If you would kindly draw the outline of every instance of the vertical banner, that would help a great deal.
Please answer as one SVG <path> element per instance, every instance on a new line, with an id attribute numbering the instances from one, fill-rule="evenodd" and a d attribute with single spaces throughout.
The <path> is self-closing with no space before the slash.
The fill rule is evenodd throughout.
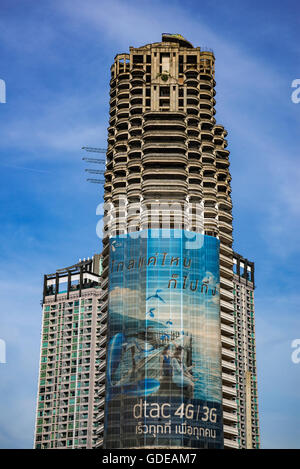
<path id="1" fill-rule="evenodd" d="M 183 230 L 152 229 L 111 238 L 110 244 L 108 345 L 107 351 L 105 428 L 104 433 L 104 448 L 152 448 L 156 447 L 191 448 L 223 448 L 222 397 L 219 280 L 219 239 Z"/>

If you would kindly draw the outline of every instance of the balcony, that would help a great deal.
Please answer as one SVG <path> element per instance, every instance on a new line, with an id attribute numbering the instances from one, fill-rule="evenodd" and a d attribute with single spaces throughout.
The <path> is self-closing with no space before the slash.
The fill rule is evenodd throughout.
<path id="1" fill-rule="evenodd" d="M 223 419 L 224 421 L 237 422 L 237 415 L 234 413 L 229 412 L 225 411 L 223 411 Z"/>
<path id="2" fill-rule="evenodd" d="M 237 387 L 233 386 L 222 385 L 222 390 L 223 394 L 231 396 L 236 397 L 236 388 Z"/>
<path id="3" fill-rule="evenodd" d="M 235 351 L 233 350 L 222 347 L 222 356 L 226 357 L 225 358 L 230 360 L 230 361 L 235 359 Z M 235 383 L 235 380 L 234 381 Z"/>
<path id="4" fill-rule="evenodd" d="M 153 149 L 155 152 L 155 149 L 171 149 L 169 150 L 175 149 L 173 150 L 179 149 L 185 152 L 187 148 L 185 144 L 181 142 L 175 141 L 167 141 L 169 142 L 164 142 L 158 143 L 150 142 L 143 145 L 143 151 Z"/>
<path id="5" fill-rule="evenodd" d="M 225 434 L 234 435 L 238 436 L 238 429 L 235 427 L 227 425 L 224 425 L 223 429 Z"/>
<path id="6" fill-rule="evenodd" d="M 226 325 L 223 323 L 221 323 L 221 333 L 224 333 L 224 335 L 234 335 L 234 327 L 232 326 Z"/>
<path id="7" fill-rule="evenodd" d="M 235 373 L 236 369 L 235 362 L 229 362 L 225 360 L 222 360 L 222 368 L 225 370 L 227 370 L 234 371 Z"/>
<path id="8" fill-rule="evenodd" d="M 231 399 L 223 398 L 222 403 L 223 404 L 223 408 L 226 407 L 231 409 L 235 409 L 236 411 L 237 407 L 237 403 L 235 399 Z"/>
<path id="9" fill-rule="evenodd" d="M 150 129 L 144 131 L 143 136 L 145 142 L 151 138 L 155 138 L 159 137 L 159 138 L 163 137 L 170 138 L 178 138 L 185 141 L 186 137 L 185 130 L 176 129 L 164 130 L 156 130 Z"/>
<path id="10" fill-rule="evenodd" d="M 226 438 L 224 438 L 224 448 L 240 449 L 239 448 L 239 446 L 237 441 L 228 439 Z"/>
<path id="11" fill-rule="evenodd" d="M 226 267 L 222 265 L 220 265 L 220 275 L 221 277 L 225 277 L 225 279 L 232 279 L 233 277 L 233 270 Z M 219 233 L 221 239 L 221 235 L 224 239 L 224 233 Z M 230 236 L 230 238 L 232 242 L 232 238 Z"/>
<path id="12" fill-rule="evenodd" d="M 231 314 L 234 310 L 233 304 L 223 300 L 221 300 L 220 303 L 222 314 L 224 311 L 225 315 L 227 313 Z M 228 317 L 228 314 L 227 315 Z"/>

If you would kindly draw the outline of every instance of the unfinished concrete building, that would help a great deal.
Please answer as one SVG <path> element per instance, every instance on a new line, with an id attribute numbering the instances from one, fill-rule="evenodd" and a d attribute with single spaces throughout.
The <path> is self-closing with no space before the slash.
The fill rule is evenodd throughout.
<path id="1" fill-rule="evenodd" d="M 229 163 L 229 152 L 227 148 L 226 129 L 215 120 L 215 58 L 213 52 L 195 47 L 180 35 L 162 34 L 162 41 L 135 48 L 130 46 L 130 52 L 117 55 L 111 68 L 108 143 L 104 190 L 104 199 L 110 208 L 106 209 L 103 244 L 102 301 L 102 313 L 106 314 L 107 308 L 109 265 L 109 237 L 127 232 L 163 226 L 164 210 L 162 203 L 175 206 L 170 213 L 170 228 L 184 227 L 189 230 L 220 238 L 220 281 L 224 441 L 224 448 L 238 448 L 235 342 L 233 292 L 232 210 Z M 198 204 L 203 208 L 200 212 L 192 207 Z"/>

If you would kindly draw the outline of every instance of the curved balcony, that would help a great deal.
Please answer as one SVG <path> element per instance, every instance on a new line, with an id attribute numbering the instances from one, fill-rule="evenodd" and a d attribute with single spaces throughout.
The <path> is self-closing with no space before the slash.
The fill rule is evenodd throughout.
<path id="1" fill-rule="evenodd" d="M 140 148 L 141 146 L 142 140 L 142 136 L 137 134 L 138 135 L 133 134 L 135 135 L 130 135 L 128 142 L 131 146 L 131 147 L 134 146 L 137 148 Z"/>
<path id="2" fill-rule="evenodd" d="M 201 139 L 203 143 L 205 143 L 207 142 L 211 144 L 212 148 L 214 148 L 213 139 L 214 139 L 212 131 L 208 130 L 201 129 Z"/>
<path id="3" fill-rule="evenodd" d="M 130 79 L 131 90 L 137 87 L 142 87 L 142 89 L 145 83 L 145 81 L 143 77 L 143 76 L 137 76 Z"/>
<path id="4" fill-rule="evenodd" d="M 193 138 L 199 139 L 199 134 L 200 132 L 198 127 L 196 126 L 188 126 L 187 129 L 187 134 L 188 138 Z"/>
<path id="5" fill-rule="evenodd" d="M 133 148 L 129 148 L 128 151 L 128 157 L 130 160 L 135 159 L 141 159 L 142 154 L 141 149 L 135 147 Z"/>
<path id="6" fill-rule="evenodd" d="M 197 90 L 198 93 L 199 91 L 199 82 L 198 78 L 187 78 L 184 80 L 184 84 L 189 88 L 192 88 Z"/>
<path id="7" fill-rule="evenodd" d="M 230 153 L 229 150 L 223 149 L 217 149 L 216 153 L 216 157 L 217 157 L 221 159 L 227 158 L 225 159 L 227 159 Z"/>
<path id="8" fill-rule="evenodd" d="M 187 168 L 190 174 L 197 172 L 197 173 L 201 171 L 202 167 L 202 164 L 200 160 L 188 160 L 188 168 Z"/>
<path id="9" fill-rule="evenodd" d="M 199 201 L 199 196 L 201 201 L 203 194 L 203 193 L 201 184 L 192 184 L 190 182 L 188 188 L 190 199 L 194 197 Z"/>
<path id="10" fill-rule="evenodd" d="M 108 136 L 107 140 L 109 145 L 114 145 L 115 141 L 115 136 L 113 135 L 108 135 Z"/>
<path id="11" fill-rule="evenodd" d="M 115 95 L 111 97 L 109 101 L 109 104 L 111 109 L 115 107 L 117 102 L 116 93 L 113 94 Z"/>
<path id="12" fill-rule="evenodd" d="M 129 118 L 130 126 L 133 127 L 141 127 L 143 122 L 143 120 L 142 116 L 136 115 L 130 115 Z"/>
<path id="13" fill-rule="evenodd" d="M 136 96 L 143 95 L 143 82 L 141 83 L 131 83 L 131 87 L 130 90 L 131 96 Z"/>
<path id="14" fill-rule="evenodd" d="M 114 88 L 116 85 L 116 77 L 112 76 L 112 78 L 110 80 L 110 88 Z"/>
<path id="15" fill-rule="evenodd" d="M 121 176 L 126 177 L 126 172 L 127 166 L 126 162 L 119 162 L 114 164 L 114 176 L 116 177 Z"/>
<path id="16" fill-rule="evenodd" d="M 200 109 L 200 116 L 201 120 L 206 121 L 211 121 L 212 117 L 214 114 L 215 113 L 211 110 L 204 109 Z"/>
<path id="17" fill-rule="evenodd" d="M 199 97 L 199 87 L 198 85 L 199 83 L 197 79 L 193 79 L 191 78 L 186 80 L 185 79 L 186 89 L 186 95 L 187 97 L 191 96 L 195 96 Z"/>
<path id="18" fill-rule="evenodd" d="M 228 159 L 223 159 L 216 157 L 216 164 L 217 170 L 224 170 L 228 171 L 229 166 L 230 164 Z"/>
<path id="19" fill-rule="evenodd" d="M 205 216 L 206 214 L 208 218 L 213 218 L 213 219 L 217 216 L 218 212 L 216 208 L 209 206 L 204 206 L 204 210 Z"/>
<path id="20" fill-rule="evenodd" d="M 218 205 L 219 209 L 219 210 L 223 210 L 227 212 L 232 210 L 232 204 L 231 200 L 224 200 L 220 201 Z"/>
<path id="21" fill-rule="evenodd" d="M 109 193 L 112 189 L 112 181 L 106 181 L 104 184 L 104 190 L 109 191 Z"/>
<path id="22" fill-rule="evenodd" d="M 217 224 L 213 222 L 215 221 L 212 219 L 207 219 L 207 221 L 206 222 L 204 218 L 204 224 L 203 222 L 204 230 L 205 234 L 212 236 L 212 233 L 214 233 L 213 237 L 217 235 Z"/>
<path id="23" fill-rule="evenodd" d="M 215 124 L 214 128 L 216 136 L 217 135 L 222 136 L 224 132 L 224 130 L 225 130 L 223 125 L 219 124 Z"/>
<path id="24" fill-rule="evenodd" d="M 113 182 L 114 189 L 120 187 L 126 187 L 126 174 L 114 177 Z"/>
<path id="25" fill-rule="evenodd" d="M 119 119 L 117 120 L 122 119 L 128 119 L 129 114 L 129 110 L 128 108 L 124 108 L 122 109 L 118 109 L 116 113 L 116 117 Z"/>
<path id="26" fill-rule="evenodd" d="M 143 151 L 148 150 L 163 149 L 168 149 L 170 150 L 175 149 L 183 150 L 181 151 L 185 152 L 187 148 L 185 144 L 184 144 L 180 142 L 172 141 L 170 142 L 166 142 L 158 143 L 154 142 L 144 143 L 142 147 Z"/>
<path id="27" fill-rule="evenodd" d="M 182 180 L 176 179 L 164 179 L 166 180 L 152 178 L 147 180 L 143 180 L 142 187 L 142 194 L 148 194 L 153 193 L 169 195 L 172 199 L 172 194 L 176 193 L 182 195 L 186 195 L 187 193 L 188 186 L 187 182 Z"/>
<path id="28" fill-rule="evenodd" d="M 200 84 L 201 84 L 202 80 L 205 83 L 209 83 L 213 86 L 215 86 L 215 82 L 211 74 L 210 73 L 202 72 L 201 72 L 199 76 Z"/>
<path id="29" fill-rule="evenodd" d="M 220 232 L 230 235 L 232 235 L 233 228 L 231 223 L 229 223 L 219 220 L 219 226 Z"/>
<path id="30" fill-rule="evenodd" d="M 141 158 L 133 158 L 129 160 L 128 161 L 127 166 L 129 170 L 133 170 L 138 171 L 136 170 L 140 171 L 142 164 L 142 162 Z"/>
<path id="31" fill-rule="evenodd" d="M 142 160 L 142 164 L 145 165 L 156 163 L 165 164 L 171 164 L 171 163 L 175 165 L 178 164 L 186 165 L 187 161 L 187 157 L 186 156 L 182 154 L 170 153 L 156 153 L 152 152 L 154 153 L 149 153 L 145 155 L 143 155 Z"/>
<path id="32" fill-rule="evenodd" d="M 216 178 L 213 176 L 207 176 L 203 175 L 203 187 L 216 187 Z"/>
<path id="33" fill-rule="evenodd" d="M 114 164 L 124 162 L 126 163 L 127 161 L 127 155 L 126 151 L 121 151 L 119 152 L 115 152 L 113 159 Z"/>
<path id="34" fill-rule="evenodd" d="M 159 121 L 164 120 L 168 121 L 168 124 L 172 122 L 172 119 L 183 120 L 184 120 L 186 116 L 184 112 L 182 111 L 165 111 L 163 114 L 159 112 L 155 111 L 148 111 L 144 113 L 144 118 L 146 123 L 147 122 L 152 119 L 159 120 Z"/>
<path id="35" fill-rule="evenodd" d="M 129 79 L 129 71 L 120 71 L 116 78 L 119 81 L 123 79 Z"/>
<path id="36" fill-rule="evenodd" d="M 188 173 L 189 183 L 194 184 L 202 183 L 202 177 L 200 173 L 198 172 L 190 172 Z"/>
<path id="37" fill-rule="evenodd" d="M 199 149 L 191 148 L 193 149 L 188 149 L 188 160 L 194 162 L 192 163 L 196 162 L 201 161 L 201 150 Z"/>
<path id="38" fill-rule="evenodd" d="M 116 111 L 116 104 L 113 106 L 111 106 L 109 112 L 111 117 L 115 115 Z"/>
<path id="39" fill-rule="evenodd" d="M 213 139 L 214 144 L 219 148 L 216 149 L 221 149 L 221 151 L 224 147 L 224 142 L 223 137 L 219 136 L 214 136 Z"/>
<path id="40" fill-rule="evenodd" d="M 145 132 L 152 131 L 158 131 L 160 128 L 164 131 L 170 130 L 168 131 L 173 132 L 173 130 L 185 131 L 186 127 L 184 120 L 177 119 L 175 120 L 169 121 L 162 119 L 156 119 L 154 120 L 149 120 L 143 124 L 143 128 Z"/>
<path id="41" fill-rule="evenodd" d="M 130 81 L 131 81 L 137 78 L 143 78 L 145 73 L 145 69 L 144 71 L 143 68 L 138 67 L 134 64 L 131 70 L 130 71 L 131 76 Z"/>
<path id="42" fill-rule="evenodd" d="M 128 119 L 126 118 L 118 118 L 115 125 L 114 126 L 110 126 L 108 130 L 114 130 L 116 128 L 118 130 L 128 130 Z"/>
<path id="43" fill-rule="evenodd" d="M 116 141 L 120 141 L 121 140 L 126 141 L 128 138 L 128 129 L 124 129 L 120 128 L 122 129 L 117 129 L 114 137 L 116 138 Z"/>
<path id="44" fill-rule="evenodd" d="M 122 153 L 126 153 L 127 149 L 127 141 L 119 141 L 121 142 L 116 142 L 115 147 L 116 152 Z"/>
<path id="45" fill-rule="evenodd" d="M 201 151 L 200 148 L 201 145 L 200 140 L 199 141 L 196 137 L 192 137 L 188 139 L 188 146 L 187 150 L 190 152 L 196 152 Z"/>
<path id="46" fill-rule="evenodd" d="M 127 191 L 128 197 L 131 196 L 139 196 L 141 193 L 141 183 L 132 183 L 127 186 Z"/>
<path id="47" fill-rule="evenodd" d="M 142 97 L 139 95 L 132 95 L 130 98 L 130 108 L 132 108 L 137 105 L 141 107 L 143 106 L 143 97 Z"/>
<path id="48" fill-rule="evenodd" d="M 126 76 L 120 77 L 119 75 L 118 80 L 118 87 L 127 85 L 129 89 L 129 76 L 127 79 Z"/>
<path id="49" fill-rule="evenodd" d="M 195 79 L 198 80 L 198 70 L 196 69 L 197 65 L 189 66 L 185 69 L 184 74 L 185 72 L 185 80 L 191 79 Z M 193 69 L 189 67 L 193 67 L 195 69 Z"/>
<path id="50" fill-rule="evenodd" d="M 210 198 L 212 196 L 216 197 L 217 192 L 216 188 L 211 187 L 207 187 L 203 186 L 203 196 L 206 197 Z"/>
<path id="51" fill-rule="evenodd" d="M 126 83 L 126 82 L 122 83 L 118 83 L 118 86 L 117 91 L 120 90 L 129 90 L 129 82 Z"/>
<path id="52" fill-rule="evenodd" d="M 138 139 L 142 140 L 142 129 L 139 127 L 131 127 L 129 131 L 130 133 L 130 138 L 140 138 Z"/>
<path id="53" fill-rule="evenodd" d="M 123 97 L 119 99 L 118 97 L 117 103 L 118 109 L 125 108 L 129 106 L 129 94 L 128 97 Z"/>
<path id="54" fill-rule="evenodd" d="M 175 168 L 170 167 L 166 168 L 162 167 L 159 167 L 155 168 L 149 168 L 145 169 L 142 171 L 142 175 L 144 179 L 144 181 L 149 181 L 151 176 L 155 179 L 159 174 L 162 178 L 163 176 L 167 179 L 171 178 L 180 180 L 179 178 L 184 179 L 182 178 L 186 179 L 187 175 L 187 173 L 185 169 Z"/>
<path id="55" fill-rule="evenodd" d="M 123 99 L 129 100 L 129 88 L 120 88 L 122 89 L 118 89 L 116 95 L 118 99 L 118 101 L 122 100 Z"/>
<path id="56" fill-rule="evenodd" d="M 109 121 L 109 125 L 110 127 L 114 127 L 116 122 L 116 116 L 114 115 L 112 116 L 110 116 Z"/>
<path id="57" fill-rule="evenodd" d="M 143 111 L 143 107 L 142 104 L 135 104 L 131 106 L 130 107 L 130 115 L 132 116 L 141 115 Z"/>
<path id="58" fill-rule="evenodd" d="M 227 194 L 230 187 L 229 185 L 229 181 L 227 179 L 225 180 L 217 180 L 217 188 L 220 193 L 224 193 Z"/>
<path id="59" fill-rule="evenodd" d="M 186 109 L 187 114 L 189 115 L 193 115 L 198 116 L 199 114 L 199 104 L 187 104 Z"/>
<path id="60" fill-rule="evenodd" d="M 148 130 L 144 131 L 143 136 L 143 138 L 146 144 L 146 140 L 157 138 L 171 138 L 169 139 L 177 138 L 182 140 L 185 141 L 186 137 L 185 131 L 183 130 L 179 130 L 174 129 L 170 130 Z"/>

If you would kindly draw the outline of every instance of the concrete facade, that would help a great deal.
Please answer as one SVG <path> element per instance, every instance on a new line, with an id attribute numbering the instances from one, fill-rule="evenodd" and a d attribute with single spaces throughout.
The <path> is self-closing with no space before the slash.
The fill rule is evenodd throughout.
<path id="1" fill-rule="evenodd" d="M 222 125 L 215 123 L 215 58 L 211 51 L 195 48 L 179 35 L 163 34 L 162 41 L 137 48 L 131 47 L 130 52 L 117 55 L 111 68 L 110 95 L 110 118 L 108 132 L 108 145 L 104 191 L 104 199 L 107 204 L 103 243 L 103 292 L 108 290 L 109 236 L 147 228 L 162 227 L 165 213 L 161 203 L 174 207 L 168 212 L 170 228 L 182 228 L 220 238 L 221 313 L 224 440 L 226 448 L 238 448 L 235 347 L 233 295 L 232 210 L 229 164 L 229 152 L 227 148 L 226 131 Z M 103 302 L 103 313 L 107 312 L 107 303 Z M 202 206 L 199 212 L 194 206 Z"/>
<path id="2" fill-rule="evenodd" d="M 239 446 L 242 449 L 256 449 L 260 447 L 257 380 L 256 357 L 255 328 L 255 318 L 254 295 L 255 284 L 254 275 L 254 264 L 235 252 L 233 256 L 234 266 L 234 301 L 236 356 L 237 369 L 236 373 L 237 387 Z"/>
<path id="3" fill-rule="evenodd" d="M 34 445 L 38 449 L 46 449 L 59 448 L 63 449 L 86 448 L 93 448 L 102 434 L 104 413 L 101 408 L 104 404 L 104 389 L 98 388 L 95 381 L 104 380 L 105 360 L 105 345 L 101 339 L 105 333 L 106 326 L 100 314 L 101 297 L 100 272 L 100 256 L 96 255 L 90 260 L 84 260 L 72 266 L 44 276 L 43 311 L 40 364 Z"/>

